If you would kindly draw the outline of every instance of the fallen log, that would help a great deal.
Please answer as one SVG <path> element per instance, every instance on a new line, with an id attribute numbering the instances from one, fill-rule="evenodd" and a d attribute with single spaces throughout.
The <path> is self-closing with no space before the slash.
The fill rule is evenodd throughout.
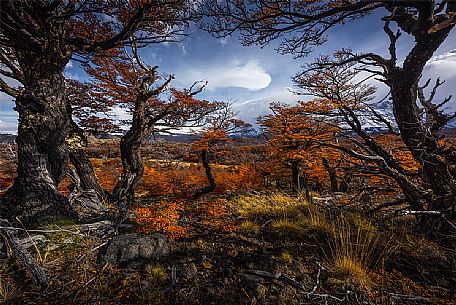
<path id="1" fill-rule="evenodd" d="M 18 235 L 18 229 L 12 227 L 8 220 L 0 219 L 0 234 L 3 238 L 8 254 L 12 256 L 17 262 L 19 264 L 24 266 L 30 273 L 34 282 L 38 285 L 43 288 L 48 286 L 48 281 L 47 276 L 43 268 L 39 264 L 33 256 L 27 251 L 19 240 Z"/>

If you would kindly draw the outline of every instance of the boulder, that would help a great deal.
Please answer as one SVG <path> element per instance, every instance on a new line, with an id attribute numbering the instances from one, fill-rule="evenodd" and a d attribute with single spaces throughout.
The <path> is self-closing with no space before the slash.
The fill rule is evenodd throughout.
<path id="1" fill-rule="evenodd" d="M 138 233 L 132 233 L 115 236 L 100 253 L 100 261 L 105 264 L 107 263 L 124 265 L 132 263 L 147 263 L 165 256 L 169 254 L 169 248 L 167 239 L 164 235 L 158 234 L 154 234 L 146 235 Z"/>

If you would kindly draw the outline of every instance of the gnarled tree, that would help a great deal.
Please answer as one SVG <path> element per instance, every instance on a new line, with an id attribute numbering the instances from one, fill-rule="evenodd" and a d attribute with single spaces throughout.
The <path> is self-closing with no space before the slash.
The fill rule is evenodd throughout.
<path id="1" fill-rule="evenodd" d="M 135 41 L 143 43 L 169 40 L 178 28 L 188 22 L 193 6 L 185 0 L 171 1 L 152 0 L 148 1 L 99 1 L 20 0 L 16 1 L 1 1 L 0 16 L 0 89 L 14 98 L 19 116 L 19 123 L 17 140 L 18 148 L 18 174 L 13 185 L 2 198 L 0 214 L 10 219 L 18 216 L 27 221 L 37 216 L 62 212 L 67 213 L 67 200 L 57 191 L 57 187 L 66 174 L 68 155 L 65 143 L 69 124 L 66 101 L 63 71 L 70 59 L 89 59 L 93 54 Z M 8 78 L 13 79 L 20 83 L 17 87 L 9 85 Z M 131 34 L 135 32 L 139 32 L 135 37 Z"/>
<path id="2" fill-rule="evenodd" d="M 364 72 L 364 67 L 346 59 L 351 57 L 345 52 L 336 52 L 334 60 L 324 56 L 318 58 L 316 62 L 307 66 L 305 71 L 295 76 L 294 80 L 297 86 L 302 92 L 318 97 L 314 102 L 322 105 L 319 110 L 312 113 L 323 118 L 336 119 L 344 124 L 339 124 L 339 136 L 347 138 L 352 145 L 326 145 L 345 152 L 354 157 L 377 166 L 382 173 L 394 179 L 402 190 L 412 210 L 425 214 L 429 210 L 440 213 L 445 213 L 450 211 L 443 211 L 433 202 L 436 198 L 440 201 L 446 198 L 435 197 L 438 193 L 427 182 L 427 177 L 422 165 L 404 141 L 397 141 L 397 128 L 372 102 L 374 90 L 374 86 L 365 84 L 366 80 L 360 77 Z M 442 116 L 442 120 L 446 122 L 450 117 L 442 113 L 436 105 L 432 104 L 432 98 L 425 99 L 421 86 L 418 90 L 425 114 L 422 124 L 429 125 L 429 130 L 433 130 L 433 121 L 435 116 Z M 365 126 L 375 124 L 381 129 L 374 134 L 368 131 Z M 437 142 L 438 147 L 443 151 L 441 143 Z M 428 217 L 421 217 L 424 221 L 429 221 Z M 435 133 L 436 140 L 442 136 Z M 442 155 L 441 162 L 446 162 Z M 441 83 L 437 80 L 436 87 Z M 440 131 L 442 126 L 434 131 Z"/>
<path id="3" fill-rule="evenodd" d="M 420 166 L 419 172 L 425 186 L 425 193 L 416 189 L 415 205 L 427 204 L 428 208 L 440 214 L 454 211 L 456 192 L 456 181 L 449 169 L 448 163 L 444 157 L 438 143 L 440 130 L 451 117 L 450 115 L 436 116 L 429 112 L 430 108 L 424 109 L 430 114 L 425 117 L 435 121 L 429 124 L 436 126 L 432 129 L 427 129 L 417 102 L 419 95 L 419 82 L 425 66 L 453 29 L 456 23 L 456 1 L 407 1 L 343 1 L 339 0 L 325 1 L 278 1 L 260 0 L 256 2 L 231 0 L 221 2 L 213 0 L 208 2 L 203 8 L 204 13 L 217 19 L 205 27 L 218 36 L 228 35 L 239 29 L 245 44 L 265 44 L 275 39 L 283 39 L 277 50 L 283 53 L 291 53 L 298 57 L 308 54 L 314 46 L 320 45 L 326 41 L 326 34 L 330 29 L 348 22 L 354 22 L 376 11 L 385 12 L 383 28 L 389 40 L 389 57 L 373 53 L 354 54 L 349 51 L 345 52 L 349 57 L 344 62 L 356 62 L 364 65 L 363 69 L 373 74 L 390 88 L 394 117 L 403 141 Z M 396 49 L 398 40 L 403 32 L 412 37 L 414 42 L 403 61 L 398 60 Z M 391 28 L 391 23 L 395 23 L 398 29 L 395 33 Z"/>

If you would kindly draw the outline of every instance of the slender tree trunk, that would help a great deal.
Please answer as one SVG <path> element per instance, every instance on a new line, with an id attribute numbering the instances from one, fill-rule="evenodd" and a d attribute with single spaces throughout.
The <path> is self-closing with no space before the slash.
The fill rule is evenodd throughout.
<path id="1" fill-rule="evenodd" d="M 68 158 L 65 142 L 68 124 L 66 106 L 63 70 L 68 59 L 62 59 L 59 63 L 59 57 L 55 57 L 53 53 L 42 53 L 26 52 L 26 54 L 18 54 L 18 60 L 24 74 L 24 93 L 16 99 L 16 109 L 19 114 L 18 136 L 16 140 L 18 147 L 18 165 L 17 176 L 14 182 L 2 199 L 1 212 L 1 217 L 11 219 L 17 216 L 26 222 L 37 217 L 66 213 L 70 213 L 67 199 L 57 191 L 57 187 L 66 174 Z"/>
<path id="2" fill-rule="evenodd" d="M 353 173 L 350 171 L 352 170 L 346 170 L 345 173 L 344 177 L 341 182 L 339 186 L 339 191 L 346 193 L 348 192 L 351 182 L 353 178 Z"/>
<path id="3" fill-rule="evenodd" d="M 193 197 L 196 198 L 200 197 L 202 195 L 207 194 L 213 191 L 216 187 L 216 182 L 214 177 L 212 173 L 212 169 L 209 160 L 208 152 L 207 150 L 203 150 L 200 152 L 200 156 L 202 164 L 205 170 L 206 177 L 208 181 L 208 185 L 204 188 L 198 191 Z"/>
<path id="4" fill-rule="evenodd" d="M 297 161 L 293 161 L 291 162 L 292 176 L 292 189 L 294 192 L 298 192 L 300 189 L 300 171 L 299 162 Z"/>
<path id="5" fill-rule="evenodd" d="M 331 192 L 338 192 L 339 190 L 337 179 L 337 173 L 336 169 L 331 167 L 329 164 L 328 160 L 325 158 L 323 158 L 322 161 L 323 161 L 323 165 L 328 173 L 330 181 L 330 186 Z"/>
<path id="6" fill-rule="evenodd" d="M 147 99 L 142 95 L 138 95 L 135 102 L 134 110 L 131 127 L 128 131 L 121 139 L 120 148 L 122 164 L 122 171 L 121 176 L 111 195 L 111 200 L 116 201 L 122 215 L 124 214 L 133 200 L 136 189 L 144 173 L 144 163 L 141 154 L 141 147 L 146 136 L 148 135 L 154 121 L 152 121 L 146 117 L 146 104 Z"/>

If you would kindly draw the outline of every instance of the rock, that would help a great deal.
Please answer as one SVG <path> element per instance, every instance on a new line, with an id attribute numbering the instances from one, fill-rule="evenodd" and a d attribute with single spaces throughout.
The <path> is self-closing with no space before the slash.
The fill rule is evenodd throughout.
<path id="1" fill-rule="evenodd" d="M 242 278 L 241 279 L 241 283 L 242 285 L 245 289 L 248 294 L 253 297 L 260 301 L 264 300 L 267 292 L 266 282 L 264 278 L 258 276 L 247 274 L 241 274 Z"/>
<path id="2" fill-rule="evenodd" d="M 196 265 L 192 262 L 188 263 L 184 263 L 181 270 L 181 276 L 184 281 L 187 281 L 192 279 L 197 275 L 198 271 Z"/>
<path id="3" fill-rule="evenodd" d="M 131 233 L 116 236 L 111 240 L 100 254 L 100 261 L 104 263 L 119 264 L 123 265 L 131 263 L 147 263 L 153 260 L 166 256 L 169 252 L 169 248 L 167 240 L 165 236 L 160 234 L 156 234 L 146 235 L 138 233 Z"/>

